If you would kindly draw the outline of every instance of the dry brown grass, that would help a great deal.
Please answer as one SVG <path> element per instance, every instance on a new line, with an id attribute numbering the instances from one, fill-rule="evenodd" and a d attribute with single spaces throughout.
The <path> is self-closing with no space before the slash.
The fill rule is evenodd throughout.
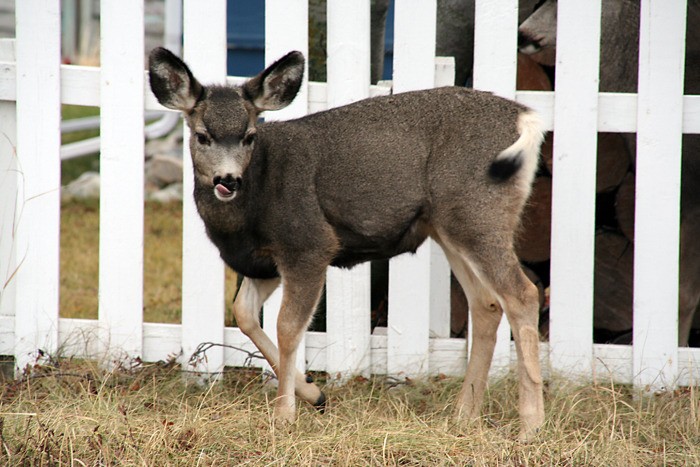
<path id="1" fill-rule="evenodd" d="M 181 318 L 182 244 L 182 207 L 180 203 L 165 203 L 148 202 L 145 206 L 144 217 L 144 320 L 148 322 L 179 323 Z M 61 269 L 60 312 L 62 317 L 97 319 L 98 310 L 99 236 L 99 200 L 63 202 L 61 210 Z M 230 307 L 236 286 L 235 273 L 226 270 L 226 291 L 227 321 L 232 321 Z"/>
<path id="2" fill-rule="evenodd" d="M 538 440 L 530 444 L 517 443 L 517 385 L 510 377 L 490 386 L 482 423 L 465 427 L 455 426 L 450 419 L 452 401 L 460 385 L 458 379 L 440 378 L 393 386 L 381 379 L 357 380 L 343 386 L 325 388 L 330 398 L 328 413 L 322 415 L 303 405 L 297 425 L 282 430 L 271 423 L 270 400 L 275 396 L 272 387 L 263 384 L 258 372 L 241 369 L 227 372 L 222 382 L 205 389 L 185 382 L 175 364 L 140 365 L 136 369 L 105 372 L 92 363 L 57 359 L 18 382 L 5 383 L 0 398 L 0 465 L 422 465 L 593 465 L 597 466 L 700 465 L 700 396 L 695 388 L 650 398 L 634 398 L 629 387 L 606 384 L 577 387 L 559 384 L 546 390 L 547 422 Z M 180 322 L 181 208 L 178 204 L 162 205 L 146 204 L 144 285 L 146 321 Z M 61 316 L 97 318 L 98 235 L 98 203 L 73 202 L 62 206 Z M 226 301 L 230 303 L 236 278 L 229 274 Z"/>
<path id="3" fill-rule="evenodd" d="M 293 427 L 279 428 L 272 423 L 269 403 L 274 394 L 270 385 L 263 386 L 259 373 L 241 369 L 227 372 L 222 382 L 205 389 L 185 383 L 175 365 L 140 366 L 136 370 L 104 372 L 85 362 L 58 360 L 50 367 L 36 368 L 30 377 L 4 386 L 0 406 L 0 465 L 422 465 L 600 465 L 612 466 L 661 465 L 700 465 L 700 397 L 693 389 L 646 399 L 633 399 L 627 387 L 604 385 L 550 389 L 546 391 L 547 423 L 537 440 L 526 445 L 515 441 L 517 433 L 515 382 L 509 377 L 491 386 L 485 406 L 485 417 L 481 424 L 464 427 L 455 426 L 450 419 L 451 403 L 459 387 L 458 379 L 438 378 L 406 385 L 391 386 L 378 379 L 353 381 L 343 386 L 326 388 L 330 398 L 328 411 L 323 415 L 306 406 L 300 408 L 300 419 Z"/>
<path id="4" fill-rule="evenodd" d="M 99 228 L 99 201 L 75 202 L 63 204 L 61 212 L 60 289 L 60 308 L 62 317 L 79 318 L 96 318 L 98 302 L 98 250 Z"/>

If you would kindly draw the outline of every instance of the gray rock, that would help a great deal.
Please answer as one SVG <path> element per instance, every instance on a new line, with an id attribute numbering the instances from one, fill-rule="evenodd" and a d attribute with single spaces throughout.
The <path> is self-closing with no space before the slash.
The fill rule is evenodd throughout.
<path id="1" fill-rule="evenodd" d="M 178 201 L 182 200 L 183 191 L 183 187 L 182 183 L 174 183 L 160 190 L 151 193 L 147 196 L 148 200 L 155 201 L 163 203 Z"/>
<path id="2" fill-rule="evenodd" d="M 145 165 L 145 178 L 146 188 L 148 192 L 159 190 L 174 183 L 181 183 L 183 176 L 183 166 L 182 159 L 177 157 L 160 153 L 152 157 Z"/>
<path id="3" fill-rule="evenodd" d="M 99 198 L 100 194 L 100 175 L 96 172 L 89 171 L 84 173 L 79 177 L 61 189 L 61 196 L 62 200 L 80 199 Z"/>

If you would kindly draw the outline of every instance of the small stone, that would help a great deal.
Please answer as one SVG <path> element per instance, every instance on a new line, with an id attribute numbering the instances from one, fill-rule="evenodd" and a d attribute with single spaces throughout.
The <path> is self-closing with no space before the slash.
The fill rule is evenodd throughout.
<path id="1" fill-rule="evenodd" d="M 99 198 L 100 194 L 100 175 L 96 172 L 89 171 L 84 173 L 79 177 L 62 188 L 61 193 L 62 200 L 79 199 L 84 199 Z"/>
<path id="2" fill-rule="evenodd" d="M 160 190 L 154 192 L 147 196 L 149 200 L 163 203 L 167 203 L 177 201 L 181 201 L 183 196 L 183 187 L 182 183 L 174 183 Z"/>
<path id="3" fill-rule="evenodd" d="M 158 154 L 146 162 L 145 173 L 146 185 L 162 188 L 166 187 L 174 183 L 178 183 L 182 182 L 183 176 L 183 164 L 181 159 L 173 156 Z"/>

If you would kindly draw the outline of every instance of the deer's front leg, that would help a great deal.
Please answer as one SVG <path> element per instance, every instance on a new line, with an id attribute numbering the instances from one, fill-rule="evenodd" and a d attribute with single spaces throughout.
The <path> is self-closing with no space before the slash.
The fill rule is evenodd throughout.
<path id="1" fill-rule="evenodd" d="M 279 285 L 280 279 L 262 280 L 258 279 L 244 278 L 234 303 L 233 309 L 237 324 L 243 333 L 249 337 L 270 364 L 275 372 L 278 373 L 279 359 L 279 351 L 272 341 L 264 332 L 260 325 L 259 318 L 260 309 L 265 301 Z M 305 375 L 298 371 L 294 371 L 296 391 L 297 396 L 317 406 L 321 405 L 325 400 L 325 396 L 315 384 L 307 382 Z"/>
<path id="2" fill-rule="evenodd" d="M 292 423 L 296 418 L 295 399 L 295 375 L 297 371 L 295 365 L 297 348 L 311 320 L 314 311 L 319 301 L 325 278 L 325 270 L 316 274 L 289 275 L 283 276 L 283 299 L 277 323 L 277 331 L 279 351 L 279 365 L 276 370 L 278 379 L 278 395 L 275 405 L 275 420 Z M 322 392 L 314 405 L 319 405 L 325 402 Z"/>

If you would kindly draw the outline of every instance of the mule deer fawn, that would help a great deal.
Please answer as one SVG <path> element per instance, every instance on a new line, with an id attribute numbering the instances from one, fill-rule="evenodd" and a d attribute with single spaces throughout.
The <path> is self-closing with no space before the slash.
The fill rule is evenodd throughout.
<path id="1" fill-rule="evenodd" d="M 478 418 L 498 328 L 504 310 L 512 327 L 518 356 L 522 438 L 527 438 L 537 431 L 544 419 L 542 384 L 538 354 L 538 291 L 523 273 L 513 249 L 514 235 L 536 171 L 544 127 L 535 113 L 519 104 L 482 92 L 450 87 L 373 98 L 290 121 L 258 123 L 260 112 L 282 109 L 293 101 L 302 83 L 304 56 L 292 51 L 241 86 L 202 86 L 184 62 L 167 50 L 159 47 L 150 53 L 150 86 L 161 105 L 182 111 L 191 132 L 190 147 L 194 170 L 194 199 L 209 236 L 227 265 L 245 278 L 233 306 L 237 324 L 268 360 L 280 380 L 274 410 L 276 420 L 290 422 L 296 419 L 295 395 L 320 408 L 325 406 L 325 394 L 294 367 L 296 349 L 319 301 L 328 265 L 348 268 L 362 262 L 414 251 L 430 236 L 442 247 L 469 300 L 473 318 L 473 346 L 463 386 L 456 403 L 457 420 Z M 281 282 L 285 286 L 277 326 L 279 351 L 259 324 L 259 308 Z"/>

